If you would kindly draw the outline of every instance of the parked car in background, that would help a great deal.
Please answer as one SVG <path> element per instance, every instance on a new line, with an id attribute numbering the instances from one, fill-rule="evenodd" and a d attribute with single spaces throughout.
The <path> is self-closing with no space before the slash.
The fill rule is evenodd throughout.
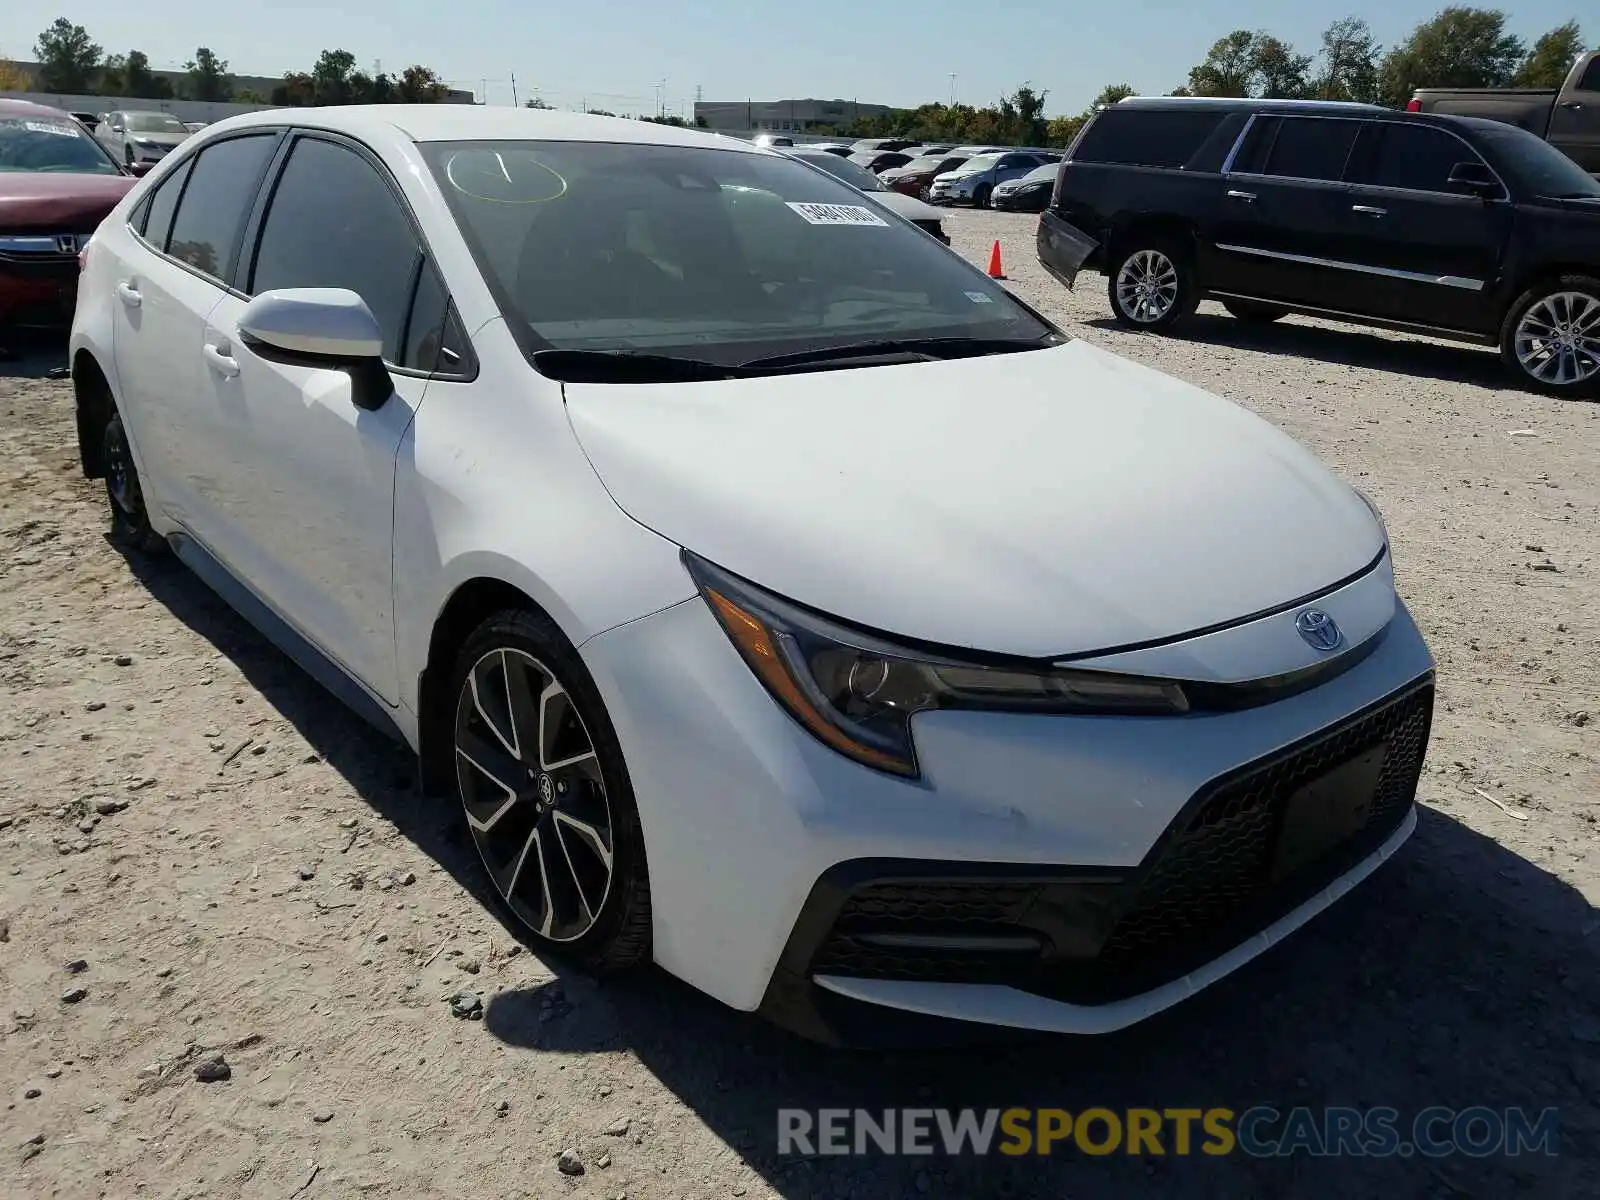
<path id="1" fill-rule="evenodd" d="M 968 159 L 959 167 L 935 177 L 929 189 L 929 201 L 936 204 L 966 204 L 981 208 L 988 206 L 992 192 L 999 184 L 1019 178 L 1047 162 L 1059 161 L 1060 154 L 1041 151 L 1007 151 L 1002 153 L 978 155 Z"/>
<path id="2" fill-rule="evenodd" d="M 183 124 L 185 129 L 194 134 L 205 127 L 210 123 L 205 121 L 185 121 Z"/>
<path id="3" fill-rule="evenodd" d="M 820 153 L 809 147 L 799 147 L 786 152 L 791 156 L 825 171 L 867 194 L 872 200 L 923 229 L 948 246 L 950 240 L 943 227 L 943 215 L 940 210 L 914 197 L 904 195 L 885 186 L 882 178 L 854 161 L 825 153 Z"/>
<path id="4" fill-rule="evenodd" d="M 1583 55 L 1576 60 L 1559 90 L 1422 88 L 1414 92 L 1407 111 L 1488 118 L 1516 125 L 1551 143 L 1592 175 L 1600 175 L 1600 49 Z"/>
<path id="5" fill-rule="evenodd" d="M 784 135 L 764 133 L 755 138 L 755 145 L 767 148 L 778 147 L 792 147 L 794 143 L 792 138 Z"/>
<path id="6" fill-rule="evenodd" d="M 695 130 L 568 113 L 438 104 L 280 109 L 231 118 L 196 136 L 104 221 L 88 248 L 70 351 L 83 473 L 104 482 L 113 537 L 135 559 L 169 550 L 336 695 L 415 754 L 423 791 L 454 803 L 505 920 L 536 950 L 601 974 L 654 963 L 726 1004 L 830 1041 L 873 1014 L 909 1033 L 914 1014 L 1087 1035 L 1121 1029 L 1196 994 L 1329 908 L 1392 857 L 1411 834 L 1434 701 L 1434 661 L 1396 589 L 1383 519 L 1361 494 L 1270 422 L 1202 389 L 1069 337 L 977 269 L 810 164 Z M 1370 963 L 1318 962 L 1320 985 L 1357 987 Z M 470 893 L 442 889 L 462 929 L 481 924 Z M 1220 1004 L 1283 1008 L 1280 998 L 1239 988 Z"/>
<path id="7" fill-rule="evenodd" d="M 1059 163 L 1047 162 L 1027 174 L 995 186 L 991 196 L 991 204 L 994 209 L 1012 211 L 1041 212 L 1047 207 L 1055 181 L 1059 172 Z"/>
<path id="8" fill-rule="evenodd" d="M 854 152 L 852 145 L 841 143 L 812 143 L 806 145 L 806 149 L 825 152 L 829 154 L 841 157 L 847 157 Z"/>
<path id="9" fill-rule="evenodd" d="M 26 102 L 0 98 L 0 344 L 6 329 L 22 326 L 65 327 L 72 319 L 79 273 L 78 253 L 103 219 L 136 181 L 68 112 Z"/>
<path id="10" fill-rule="evenodd" d="M 856 152 L 848 156 L 848 160 L 873 172 L 878 173 L 890 168 L 898 167 L 912 161 L 913 155 L 903 151 L 879 151 Z"/>
<path id="11" fill-rule="evenodd" d="M 896 151 L 917 145 L 916 139 L 902 138 L 868 138 L 858 140 L 852 144 L 852 153 L 858 153 L 877 150 L 884 151 Z"/>
<path id="12" fill-rule="evenodd" d="M 73 112 L 69 114 L 83 124 L 88 131 L 93 134 L 97 128 L 100 121 L 100 116 L 96 114 L 81 112 Z"/>
<path id="13" fill-rule="evenodd" d="M 104 114 L 94 134 L 120 162 L 130 165 L 141 162 L 152 164 L 160 161 L 191 134 L 182 121 L 169 113 L 150 111 L 115 110 Z"/>
<path id="14" fill-rule="evenodd" d="M 1092 116 L 1063 165 L 1051 207 L 1039 221 L 1037 240 L 1039 262 L 1068 286 L 1085 266 L 1104 271 L 1112 313 L 1125 326 L 1163 332 L 1178 327 L 1207 295 L 1242 320 L 1265 323 L 1296 312 L 1499 345 L 1506 366 L 1528 387 L 1559 396 L 1600 396 L 1600 183 L 1549 143 L 1514 125 L 1478 118 L 1399 112 L 1361 105 L 1312 102 L 1150 98 L 1125 100 Z"/>
<path id="15" fill-rule="evenodd" d="M 933 179 L 940 174 L 956 170 L 967 161 L 968 156 L 951 151 L 921 156 L 913 159 L 900 166 L 885 169 L 880 175 L 886 185 L 895 191 L 927 200 Z"/>

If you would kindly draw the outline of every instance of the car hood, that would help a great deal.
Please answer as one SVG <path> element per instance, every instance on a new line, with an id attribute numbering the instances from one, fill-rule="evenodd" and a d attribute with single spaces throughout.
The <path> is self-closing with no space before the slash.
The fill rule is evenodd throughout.
<path id="1" fill-rule="evenodd" d="M 71 232 L 91 232 L 137 181 L 134 177 L 123 175 L 52 172 L 0 172 L 0 229 L 25 229 L 58 228 Z"/>
<path id="2" fill-rule="evenodd" d="M 1276 427 L 1217 396 L 1079 341 L 1051 349 L 968 359 L 717 382 L 656 385 L 566 384 L 567 409 L 577 437 L 616 503 L 636 520 L 714 563 L 797 602 L 878 631 L 943 645 L 1031 657 L 1057 657 L 1167 638 L 1227 623 L 1305 598 L 1363 571 L 1383 552 L 1383 527 L 1356 492 Z"/>
<path id="3" fill-rule="evenodd" d="M 192 135 L 188 133 L 160 132 L 143 132 L 129 131 L 126 136 L 131 140 L 170 147 L 175 147 Z"/>
<path id="4" fill-rule="evenodd" d="M 912 221 L 943 221 L 946 215 L 945 211 L 925 203 L 916 197 L 892 191 L 866 193 L 871 199 L 902 217 Z"/>
<path id="5" fill-rule="evenodd" d="M 938 174 L 933 177 L 935 182 L 951 182 L 985 173 L 981 171 L 970 171 L 959 169 Z"/>

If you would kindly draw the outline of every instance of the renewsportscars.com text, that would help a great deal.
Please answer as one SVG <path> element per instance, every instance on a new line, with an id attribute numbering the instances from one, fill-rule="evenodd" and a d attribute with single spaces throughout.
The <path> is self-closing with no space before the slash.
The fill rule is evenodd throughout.
<path id="1" fill-rule="evenodd" d="M 1422 1157 L 1558 1154 L 1558 1110 L 1428 1107 L 1405 1119 L 1396 1108 L 1323 1108 L 1254 1106 L 1241 1111 L 1225 1108 L 1088 1108 L 1077 1111 L 1056 1108 L 962 1109 L 779 1109 L 777 1123 L 778 1153 L 810 1155 L 1049 1155 L 1053 1153 L 1143 1156 L 1211 1156 Z"/>

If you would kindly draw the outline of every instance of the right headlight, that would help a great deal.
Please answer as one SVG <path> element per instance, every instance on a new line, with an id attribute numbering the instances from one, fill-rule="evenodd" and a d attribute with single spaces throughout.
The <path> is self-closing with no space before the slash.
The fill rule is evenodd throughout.
<path id="1" fill-rule="evenodd" d="M 1043 713 L 1174 715 L 1190 711 L 1183 685 L 1169 680 L 1065 668 L 1028 661 L 969 661 L 921 648 L 893 644 L 881 636 L 848 627 L 767 592 L 685 551 L 683 560 L 712 611 L 749 668 L 790 715 L 822 742 L 864 765 L 909 778 L 919 775 L 910 726 L 914 714 L 938 708 Z"/>

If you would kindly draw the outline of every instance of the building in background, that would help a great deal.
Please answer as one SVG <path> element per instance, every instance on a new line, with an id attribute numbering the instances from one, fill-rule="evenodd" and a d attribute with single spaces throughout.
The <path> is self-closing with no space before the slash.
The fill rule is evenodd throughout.
<path id="1" fill-rule="evenodd" d="M 891 111 L 891 106 L 847 100 L 796 99 L 798 100 L 724 102 L 696 101 L 694 105 L 695 123 L 703 127 L 726 132 L 766 132 L 805 133 L 820 126 L 836 127 L 848 124 L 860 117 L 869 117 Z"/>

